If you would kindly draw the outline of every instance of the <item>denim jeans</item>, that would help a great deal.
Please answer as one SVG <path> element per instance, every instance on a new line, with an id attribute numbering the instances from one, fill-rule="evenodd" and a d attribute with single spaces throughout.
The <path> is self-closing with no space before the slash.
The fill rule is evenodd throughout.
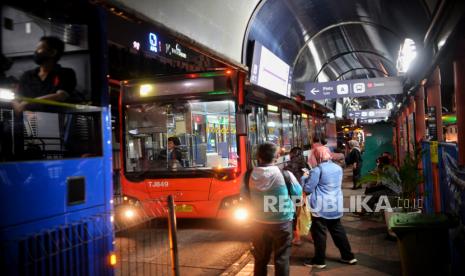
<path id="1" fill-rule="evenodd" d="M 339 219 L 327 219 L 320 217 L 312 217 L 312 221 L 311 232 L 314 243 L 315 251 L 315 255 L 312 261 L 317 264 L 325 264 L 326 252 L 326 230 L 328 229 L 334 242 L 336 247 L 340 250 L 341 258 L 345 260 L 350 260 L 354 258 L 354 255 L 351 251 L 351 247 L 347 238 L 346 232 Z"/>
<path id="2" fill-rule="evenodd" d="M 253 254 L 255 259 L 254 270 L 254 276 L 267 276 L 267 265 L 269 262 L 272 252 L 274 251 L 274 255 L 275 275 L 284 276 L 289 275 L 289 262 L 291 251 L 292 229 L 292 221 L 278 224 L 272 224 L 254 223 L 253 250 Z"/>

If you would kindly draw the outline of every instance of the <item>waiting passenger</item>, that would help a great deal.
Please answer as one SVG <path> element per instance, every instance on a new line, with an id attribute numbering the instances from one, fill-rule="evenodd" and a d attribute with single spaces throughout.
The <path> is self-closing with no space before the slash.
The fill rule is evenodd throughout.
<path id="1" fill-rule="evenodd" d="M 357 262 L 351 249 L 345 230 L 339 219 L 343 216 L 343 205 L 342 182 L 343 173 L 342 168 L 331 161 L 330 155 L 325 148 L 320 147 L 315 150 L 315 156 L 319 165 L 312 170 L 310 175 L 306 174 L 301 178 L 304 185 L 304 191 L 308 196 L 310 193 L 309 199 L 312 215 L 312 220 L 311 233 L 313 238 L 315 251 L 315 256 L 311 259 L 305 261 L 304 265 L 316 268 L 322 268 L 326 267 L 325 261 L 326 257 L 326 229 L 328 229 L 335 244 L 339 249 L 341 256 L 341 262 L 352 264 Z"/>
<path id="2" fill-rule="evenodd" d="M 359 142 L 355 140 L 350 140 L 348 143 L 351 151 L 345 160 L 346 165 L 352 165 L 353 167 L 353 175 L 352 179 L 353 181 L 353 185 L 352 189 L 357 189 L 361 188 L 361 187 L 358 182 L 359 182 L 361 175 L 362 161 L 362 157 L 361 150 L 359 144 Z"/>
<path id="3" fill-rule="evenodd" d="M 372 197 L 367 203 L 368 206 L 373 209 L 381 196 L 391 196 L 389 197 L 399 196 L 401 193 L 400 177 L 398 172 L 396 168 L 390 164 L 390 159 L 386 156 L 382 156 L 378 158 L 378 165 L 376 169 L 372 174 L 377 175 L 377 182 L 373 182 L 369 184 L 365 190 L 365 195 L 371 195 Z"/>
<path id="4" fill-rule="evenodd" d="M 294 207 L 290 196 L 300 197 L 302 194 L 301 186 L 293 174 L 287 171 L 281 171 L 275 163 L 278 156 L 278 147 L 274 144 L 270 142 L 258 145 L 257 154 L 258 166 L 247 172 L 245 175 L 241 192 L 241 196 L 247 199 L 250 204 L 252 212 L 253 226 L 253 253 L 255 260 L 254 271 L 254 275 L 258 275 L 263 276 L 267 275 L 267 266 L 273 250 L 274 252 L 275 275 L 289 275 L 289 261 L 291 252 L 292 228 L 292 222 L 294 215 Z M 276 204 L 266 204 L 270 199 Z"/>
<path id="5" fill-rule="evenodd" d="M 310 151 L 308 159 L 308 163 L 311 168 L 317 166 L 317 162 L 314 153 L 316 148 L 323 146 L 320 141 L 320 138 L 316 136 L 314 136 L 312 140 L 311 150 Z"/>
<path id="6" fill-rule="evenodd" d="M 295 147 L 291 149 L 290 154 L 290 160 L 284 168 L 284 170 L 290 171 L 298 180 L 304 175 L 303 169 L 310 169 L 304 158 L 302 149 L 299 147 Z M 301 207 L 296 207 L 296 210 L 293 222 L 293 239 L 292 243 L 295 245 L 301 245 L 302 243 L 300 238 L 300 234 L 298 230 L 297 225 L 299 225 L 299 216 L 301 211 Z"/>

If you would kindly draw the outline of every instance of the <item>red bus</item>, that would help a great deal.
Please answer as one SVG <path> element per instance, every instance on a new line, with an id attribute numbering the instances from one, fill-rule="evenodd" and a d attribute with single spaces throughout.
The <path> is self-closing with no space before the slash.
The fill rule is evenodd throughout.
<path id="1" fill-rule="evenodd" d="M 279 162 L 284 163 L 292 146 L 308 146 L 314 129 L 315 121 L 322 123 L 321 114 L 308 104 L 270 92 L 255 86 L 244 87 L 245 72 L 228 69 L 208 72 L 154 77 L 150 79 L 125 81 L 121 82 L 120 104 L 121 178 L 122 195 L 133 204 L 142 204 L 146 210 L 151 208 L 150 201 L 171 194 L 175 194 L 177 203 L 177 216 L 187 218 L 242 218 L 246 215 L 243 209 L 238 209 L 241 200 L 239 196 L 241 175 L 256 162 L 253 158 L 256 146 L 265 141 L 271 141 L 281 146 L 282 152 Z M 175 149 L 169 144 L 176 140 Z"/>

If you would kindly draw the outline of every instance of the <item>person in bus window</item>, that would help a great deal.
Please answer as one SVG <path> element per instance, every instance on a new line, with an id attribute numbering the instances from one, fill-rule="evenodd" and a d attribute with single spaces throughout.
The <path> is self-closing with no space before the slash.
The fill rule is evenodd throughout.
<path id="1" fill-rule="evenodd" d="M 74 70 L 70 68 L 65 68 L 58 64 L 58 62 L 64 53 L 65 45 L 63 41 L 56 37 L 52 36 L 43 36 L 40 40 L 34 53 L 34 62 L 40 67 L 27 71 L 21 76 L 17 92 L 17 96 L 62 102 L 67 101 L 75 97 L 76 77 Z M 13 102 L 13 107 L 18 112 L 22 112 L 28 104 L 27 101 L 19 99 Z"/>
<path id="2" fill-rule="evenodd" d="M 160 159 L 169 161 L 168 162 L 168 163 L 173 165 L 178 161 L 180 166 L 182 163 L 182 153 L 179 147 L 181 144 L 180 139 L 177 137 L 173 136 L 168 138 L 167 149 L 168 150 L 162 150 L 160 153 Z"/>

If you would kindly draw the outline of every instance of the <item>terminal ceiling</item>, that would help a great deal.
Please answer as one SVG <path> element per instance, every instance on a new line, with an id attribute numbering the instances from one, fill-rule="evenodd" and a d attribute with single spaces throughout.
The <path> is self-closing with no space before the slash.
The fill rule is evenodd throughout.
<path id="1" fill-rule="evenodd" d="M 393 76 L 397 76 L 396 63 L 400 46 L 406 37 L 414 40 L 418 49 L 422 49 L 422 44 L 438 0 L 272 0 L 238 0 L 234 1 L 196 0 L 185 1 L 179 0 L 166 1 L 160 0 L 155 1 L 145 0 L 134 1 L 120 0 L 119 2 L 156 21 L 192 38 L 198 42 L 227 57 L 238 62 L 246 63 L 251 41 L 258 41 L 291 66 L 293 73 L 293 93 L 303 95 L 304 83 L 309 81 L 314 82 Z M 375 99 L 360 99 L 354 102 L 361 108 L 376 108 L 385 107 L 386 103 L 395 99 L 386 96 Z"/>

